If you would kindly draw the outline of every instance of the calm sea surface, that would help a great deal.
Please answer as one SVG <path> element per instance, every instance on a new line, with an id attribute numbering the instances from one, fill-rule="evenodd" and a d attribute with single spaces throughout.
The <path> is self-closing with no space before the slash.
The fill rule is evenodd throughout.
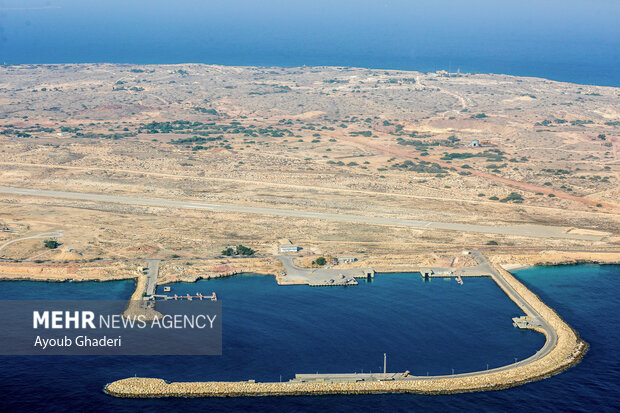
<path id="1" fill-rule="evenodd" d="M 276 0 L 211 0 L 207 1 L 181 0 L 84 1 L 80 0 L 0 0 L 0 63 L 18 64 L 35 63 L 131 63 L 142 64 L 197 63 L 262 66 L 344 66 L 427 71 L 444 70 L 534 76 L 575 83 L 620 86 L 620 3 L 616 0 L 525 0 L 515 1 L 479 0 L 355 0 L 324 0 L 302 1 Z"/>
<path id="2" fill-rule="evenodd" d="M 380 274 L 371 282 L 352 287 L 313 288 L 305 286 L 278 287 L 272 277 L 253 275 L 172 285 L 173 293 L 217 292 L 223 304 L 224 335 L 222 356 L 188 357 L 0 357 L 0 410 L 117 411 L 166 409 L 170 411 L 197 409 L 271 411 L 330 410 L 444 411 L 448 410 L 489 411 L 614 411 L 620 397 L 620 340 L 617 315 L 620 311 L 620 300 L 617 294 L 620 266 L 564 266 L 546 268 L 540 267 L 518 271 L 517 276 L 558 311 L 592 345 L 582 364 L 552 378 L 505 391 L 441 396 L 398 395 L 200 399 L 124 400 L 107 396 L 100 391 L 105 383 L 132 375 L 158 377 L 170 380 L 269 380 L 290 379 L 295 373 L 377 371 L 381 368 L 383 352 L 388 353 L 388 371 L 410 370 L 415 374 L 450 374 L 451 370 L 463 372 L 503 365 L 533 354 L 544 342 L 543 335 L 513 328 L 510 318 L 521 313 L 490 279 L 467 279 L 462 287 L 452 280 L 421 281 L 418 274 Z M 99 283 L 0 282 L 3 295 L 30 299 L 88 299 L 95 295 L 112 299 L 128 298 L 133 289 L 133 281 Z"/>

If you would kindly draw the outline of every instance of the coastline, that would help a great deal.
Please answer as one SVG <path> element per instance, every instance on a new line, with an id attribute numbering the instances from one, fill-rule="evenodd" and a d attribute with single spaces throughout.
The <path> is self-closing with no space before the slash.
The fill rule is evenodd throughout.
<path id="1" fill-rule="evenodd" d="M 340 68 L 357 69 L 365 69 L 381 71 L 413 72 L 422 73 L 434 73 L 444 71 L 450 72 L 449 68 L 438 66 L 434 63 L 413 66 L 398 64 L 344 64 L 340 65 L 334 64 L 306 64 L 305 62 L 273 63 L 268 64 L 252 62 L 245 63 L 220 61 L 181 61 L 161 63 L 155 63 L 151 61 L 121 60 L 114 61 L 104 60 L 77 61 L 73 60 L 69 62 L 53 61 L 26 61 L 6 63 L 3 67 L 12 68 L 55 67 L 62 67 L 70 64 L 76 66 L 124 66 L 128 67 L 135 66 L 163 66 L 182 69 L 189 66 L 248 68 L 265 68 L 274 67 L 286 69 L 321 68 L 336 69 Z M 520 71 L 500 70 L 488 68 L 462 67 L 460 74 L 470 76 L 492 76 L 510 78 L 520 78 L 538 81 L 554 82 L 555 83 L 606 88 L 620 88 L 620 79 L 615 79 L 605 76 L 596 80 L 591 79 L 566 77 L 566 75 L 554 75 L 547 73 L 532 73 L 528 71 Z M 590 76 L 591 72 L 583 71 Z"/>
<path id="2" fill-rule="evenodd" d="M 130 279 L 138 277 L 139 272 L 139 268 L 138 264 L 139 260 L 127 261 L 104 262 L 100 261 L 81 263 L 73 262 L 57 263 L 41 262 L 43 263 L 21 262 L 0 262 L 0 280 L 11 281 L 23 281 L 66 282 L 97 281 L 100 282 Z"/>
<path id="3" fill-rule="evenodd" d="M 0 281 L 80 282 L 92 281 L 103 282 L 138 278 L 141 274 L 140 269 L 146 263 L 146 259 L 137 259 L 129 261 L 108 263 L 102 261 L 82 263 L 69 262 L 61 263 L 0 262 Z M 200 259 L 208 265 L 192 265 L 189 272 L 186 265 L 182 270 L 171 271 L 170 266 L 178 266 L 179 259 L 163 259 L 157 286 L 182 282 L 194 282 L 205 279 L 222 278 L 246 274 L 260 274 L 274 277 L 278 282 L 284 269 L 279 261 L 269 257 L 257 257 L 231 260 L 225 264 L 211 265 L 211 261 L 221 263 L 221 260 L 211 259 Z M 570 252 L 544 251 L 537 254 L 516 254 L 504 255 L 500 252 L 491 252 L 488 256 L 490 262 L 506 270 L 511 271 L 537 266 L 574 265 L 584 264 L 605 265 L 620 264 L 620 252 Z M 342 270 L 373 268 L 379 273 L 394 273 L 419 272 L 420 267 L 432 267 L 432 265 L 417 265 L 406 262 L 391 261 L 383 265 L 375 261 L 368 263 L 359 260 L 354 267 L 350 266 L 342 267 Z M 289 282 L 285 285 L 305 285 L 305 282 Z M 45 271 L 50 268 L 57 271 Z M 182 261 L 193 261 L 189 258 Z"/>

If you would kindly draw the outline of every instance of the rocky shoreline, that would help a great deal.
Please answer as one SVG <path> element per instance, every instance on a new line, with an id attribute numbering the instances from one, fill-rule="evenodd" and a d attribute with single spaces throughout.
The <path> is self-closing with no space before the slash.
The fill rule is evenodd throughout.
<path id="1" fill-rule="evenodd" d="M 91 262 L 42 263 L 10 262 L 0 261 L 0 280 L 10 281 L 74 282 L 89 281 L 110 281 L 136 278 L 137 270 L 144 265 L 145 260 L 137 259 L 114 263 L 98 261 Z M 279 279 L 283 269 L 279 261 L 260 258 L 258 264 L 251 263 L 251 259 L 237 259 L 225 265 L 209 265 L 205 268 L 198 264 L 171 271 L 169 267 L 174 267 L 179 260 L 162 259 L 160 271 L 161 277 L 157 285 L 171 284 L 178 282 L 193 282 L 206 279 L 229 277 L 250 273 L 274 276 Z M 620 252 L 593 252 L 585 253 L 544 251 L 539 254 L 513 254 L 507 255 L 491 253 L 490 260 L 494 263 L 512 270 L 535 266 L 541 266 L 589 264 L 620 264 Z M 377 262 L 372 263 L 358 262 L 358 268 L 374 268 L 378 273 L 401 272 L 418 272 L 420 267 L 436 267 L 441 265 L 423 265 L 413 266 L 409 262 L 401 265 L 397 262 Z M 349 266 L 342 269 L 350 269 L 355 267 Z"/>

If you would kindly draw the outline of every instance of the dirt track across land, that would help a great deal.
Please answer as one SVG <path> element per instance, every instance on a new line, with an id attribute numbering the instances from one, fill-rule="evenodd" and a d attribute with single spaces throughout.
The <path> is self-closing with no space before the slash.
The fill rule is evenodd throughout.
<path id="1" fill-rule="evenodd" d="M 542 238 L 557 238 L 599 241 L 601 236 L 566 232 L 567 228 L 531 224 L 527 225 L 496 226 L 488 225 L 438 222 L 396 218 L 320 212 L 227 204 L 218 204 L 190 201 L 98 194 L 7 187 L 0 186 L 0 193 L 40 197 L 78 200 L 84 201 L 177 208 L 265 215 L 324 220 L 372 225 L 400 226 L 444 230 Z"/>

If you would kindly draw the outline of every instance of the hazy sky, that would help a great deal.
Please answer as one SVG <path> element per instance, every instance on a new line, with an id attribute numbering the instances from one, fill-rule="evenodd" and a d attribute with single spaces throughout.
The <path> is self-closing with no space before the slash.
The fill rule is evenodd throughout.
<path id="1" fill-rule="evenodd" d="M 442 66 L 468 64 L 475 62 L 530 61 L 534 64 L 572 64 L 604 61 L 617 66 L 620 54 L 620 0 L 417 0 L 375 1 L 325 0 L 301 1 L 287 0 L 0 0 L 0 60 L 12 63 L 94 61 L 150 63 L 183 62 L 201 62 L 231 64 L 300 64 L 361 65 L 385 61 L 387 66 L 417 62 Z"/>

